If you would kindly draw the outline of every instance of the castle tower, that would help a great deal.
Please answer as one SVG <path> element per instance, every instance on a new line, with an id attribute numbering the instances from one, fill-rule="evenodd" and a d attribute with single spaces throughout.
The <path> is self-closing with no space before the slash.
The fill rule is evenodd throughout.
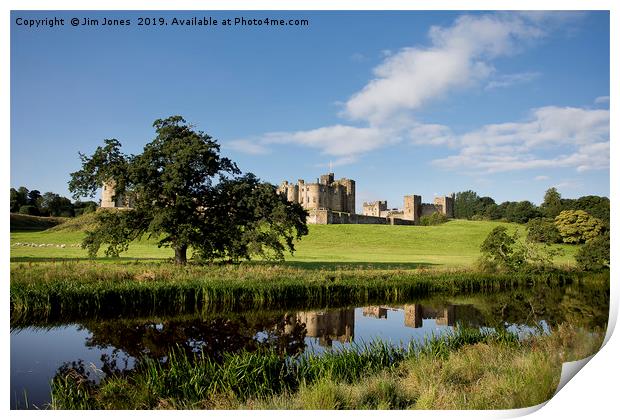
<path id="1" fill-rule="evenodd" d="M 454 204 L 454 200 L 452 196 L 445 196 L 441 197 L 434 197 L 434 205 L 437 206 L 441 213 L 449 218 L 453 218 L 454 214 L 454 209 L 453 211 Z"/>
<path id="2" fill-rule="evenodd" d="M 135 203 L 134 199 L 135 197 L 130 191 L 126 194 L 116 194 L 116 183 L 113 179 L 108 181 L 103 183 L 102 188 L 100 208 L 113 208 L 130 209 Z"/>
<path id="3" fill-rule="evenodd" d="M 286 197 L 288 201 L 295 203 L 299 203 L 299 189 L 298 185 L 290 184 L 286 181 L 283 181 L 277 189 L 278 193 L 282 194 Z"/>
<path id="4" fill-rule="evenodd" d="M 417 195 L 408 195 L 404 196 L 403 219 L 407 220 L 411 220 L 418 224 L 421 214 L 421 196 Z"/>
<path id="5" fill-rule="evenodd" d="M 321 175 L 320 180 L 320 184 L 328 186 L 332 184 L 334 181 L 334 173 L 328 173 L 330 174 Z"/>
<path id="6" fill-rule="evenodd" d="M 117 195 L 115 190 L 116 184 L 115 180 L 110 180 L 103 183 L 102 188 L 101 199 L 100 208 L 127 208 L 129 204 L 121 193 Z"/>
<path id="7" fill-rule="evenodd" d="M 345 205 L 343 211 L 348 213 L 355 214 L 355 181 L 347 178 L 343 178 L 337 182 L 345 187 Z"/>

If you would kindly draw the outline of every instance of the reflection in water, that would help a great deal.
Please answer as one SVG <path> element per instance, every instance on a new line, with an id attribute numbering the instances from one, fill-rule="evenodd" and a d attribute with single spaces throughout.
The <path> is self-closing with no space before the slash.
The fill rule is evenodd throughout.
<path id="1" fill-rule="evenodd" d="M 446 307 L 440 308 L 436 308 L 419 304 L 404 305 L 405 319 L 405 326 L 415 328 L 421 328 L 424 319 L 435 319 L 437 324 L 440 325 L 454 326 L 455 320 L 455 305 L 449 305 Z"/>
<path id="2" fill-rule="evenodd" d="M 587 328 L 606 326 L 608 314 L 608 288 L 588 288 L 578 284 L 562 288 L 535 288 L 498 294 L 463 297 L 456 303 L 453 298 L 437 298 L 423 302 L 368 306 L 360 308 L 346 308 L 281 312 L 254 312 L 221 314 L 182 315 L 172 318 L 157 318 L 98 320 L 86 320 L 74 325 L 14 328 L 11 333 L 11 404 L 13 408 L 23 407 L 23 389 L 28 389 L 29 403 L 42 407 L 49 401 L 49 382 L 55 374 L 71 372 L 96 380 L 98 376 L 123 373 L 135 367 L 135 361 L 146 355 L 164 365 L 171 349 L 190 354 L 202 354 L 219 361 L 224 353 L 251 352 L 267 350 L 290 356 L 306 352 L 321 352 L 332 347 L 338 348 L 351 346 L 355 342 L 366 342 L 378 338 L 395 343 L 422 340 L 430 334 L 443 334 L 461 326 L 481 328 L 509 328 L 520 325 L 534 329 L 543 322 L 551 328 L 561 323 Z"/>
<path id="3" fill-rule="evenodd" d="M 344 309 L 324 311 L 301 312 L 297 313 L 297 321 L 305 325 L 308 337 L 314 337 L 319 338 L 319 345 L 324 346 L 331 347 L 333 341 L 335 340 L 341 343 L 347 343 L 352 341 L 354 337 L 355 320 L 354 309 Z"/>

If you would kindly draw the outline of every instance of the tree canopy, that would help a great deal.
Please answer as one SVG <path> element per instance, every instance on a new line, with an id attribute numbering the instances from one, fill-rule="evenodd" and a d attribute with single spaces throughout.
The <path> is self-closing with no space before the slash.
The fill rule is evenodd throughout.
<path id="1" fill-rule="evenodd" d="M 128 155 L 121 152 L 121 143 L 115 139 L 107 139 L 90 157 L 80 153 L 83 168 L 71 174 L 69 189 L 75 196 L 93 196 L 103 183 L 114 181 L 116 195 L 132 194 L 132 209 L 121 211 L 98 211 L 99 228 L 88 233 L 83 244 L 92 257 L 105 243 L 107 255 L 117 255 L 128 248 L 130 242 L 146 234 L 157 239 L 159 246 L 170 246 L 175 250 L 175 262 L 183 264 L 187 261 L 187 249 L 192 248 L 196 254 L 206 259 L 225 258 L 232 260 L 248 259 L 253 255 L 281 259 L 285 250 L 294 251 L 293 241 L 307 234 L 306 213 L 298 204 L 291 203 L 278 193 L 273 185 L 262 182 L 252 174 L 242 175 L 236 164 L 220 154 L 219 144 L 205 132 L 197 131 L 178 115 L 154 121 L 156 138 L 144 146 L 142 154 Z"/>
<path id="2" fill-rule="evenodd" d="M 555 219 L 555 224 L 562 238 L 563 242 L 568 243 L 580 243 L 589 242 L 605 232 L 605 226 L 603 222 L 582 210 L 563 210 Z"/>

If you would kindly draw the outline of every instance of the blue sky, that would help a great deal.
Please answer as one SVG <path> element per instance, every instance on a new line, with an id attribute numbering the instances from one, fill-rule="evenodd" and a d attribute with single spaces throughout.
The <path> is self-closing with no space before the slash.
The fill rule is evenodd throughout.
<path id="1" fill-rule="evenodd" d="M 529 200 L 539 204 L 546 189 L 555 185 L 565 198 L 590 194 L 609 195 L 609 16 L 608 12 L 482 13 L 413 11 L 409 12 L 189 12 L 11 12 L 11 185 L 67 194 L 68 173 L 79 169 L 78 151 L 90 154 L 106 138 L 118 138 L 127 153 L 137 153 L 154 137 L 153 120 L 178 114 L 221 142 L 223 152 L 241 167 L 272 183 L 316 178 L 332 164 L 336 176 L 356 179 L 359 210 L 362 202 L 387 198 L 389 207 L 401 207 L 403 194 L 421 194 L 427 203 L 434 196 L 471 189 L 500 201 Z M 138 27 L 138 16 L 187 18 L 192 16 L 302 18 L 311 21 L 308 27 Z M 43 18 L 51 16 L 131 19 L 130 27 L 65 27 L 31 29 L 16 25 L 16 18 Z"/>

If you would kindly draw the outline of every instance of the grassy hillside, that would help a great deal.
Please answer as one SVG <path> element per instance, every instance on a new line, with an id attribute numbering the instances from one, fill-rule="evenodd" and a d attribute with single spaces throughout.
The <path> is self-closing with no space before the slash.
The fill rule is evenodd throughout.
<path id="1" fill-rule="evenodd" d="M 414 267 L 422 265 L 445 267 L 464 267 L 473 264 L 479 255 L 479 247 L 486 236 L 500 222 L 454 220 L 439 226 L 335 225 L 309 225 L 310 234 L 297 243 L 295 255 L 286 258 L 291 264 L 311 268 L 322 266 L 369 264 L 386 268 L 394 266 Z M 86 258 L 86 252 L 79 247 L 84 234 L 82 229 L 90 224 L 87 214 L 84 218 L 77 218 L 61 226 L 41 232 L 11 232 L 11 259 L 15 261 L 73 258 Z M 146 239 L 131 245 L 129 251 L 123 255 L 123 259 L 165 259 L 174 256 L 170 248 L 157 248 L 155 241 Z M 565 253 L 556 260 L 560 264 L 573 264 L 576 246 L 558 245 Z M 517 230 L 523 235 L 525 226 L 514 224 L 505 224 L 511 232 Z"/>
<path id="2" fill-rule="evenodd" d="M 10 228 L 11 232 L 24 231 L 40 231 L 48 229 L 63 223 L 69 218 L 57 217 L 43 217 L 20 214 L 14 213 L 10 213 Z"/>
<path id="3" fill-rule="evenodd" d="M 90 229 L 94 229 L 96 226 L 95 212 L 82 215 L 78 217 L 71 218 L 67 218 L 65 222 L 59 225 L 57 225 L 48 230 L 51 232 L 83 232 Z"/>

